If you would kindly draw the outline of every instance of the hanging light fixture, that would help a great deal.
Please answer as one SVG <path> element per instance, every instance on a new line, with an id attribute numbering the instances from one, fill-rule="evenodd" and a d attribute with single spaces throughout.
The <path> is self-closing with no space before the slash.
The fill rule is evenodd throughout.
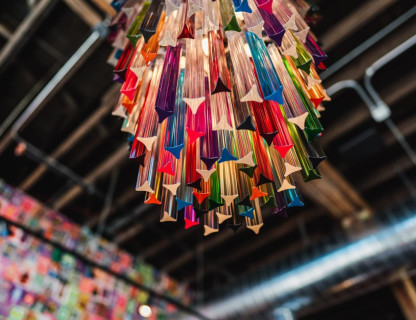
<path id="1" fill-rule="evenodd" d="M 326 57 L 304 19 L 308 6 L 304 0 L 155 0 L 138 4 L 134 1 L 128 1 L 113 22 L 111 35 L 114 51 L 109 60 L 115 64 L 115 80 L 122 83 L 121 94 L 112 114 L 124 118 L 122 130 L 129 133 L 131 142 L 130 159 L 136 162 L 139 169 L 136 190 L 146 192 L 145 203 L 161 206 L 161 222 L 176 221 L 183 216 L 186 229 L 202 223 L 206 235 L 219 231 L 219 225 L 225 223 L 235 231 L 244 224 L 257 234 L 263 224 L 262 208 L 285 217 L 287 208 L 304 205 L 295 180 L 302 177 L 305 181 L 320 178 L 318 164 L 326 158 L 318 140 L 323 130 L 319 120 L 322 100 L 329 100 L 318 74 L 325 67 L 323 63 Z"/>

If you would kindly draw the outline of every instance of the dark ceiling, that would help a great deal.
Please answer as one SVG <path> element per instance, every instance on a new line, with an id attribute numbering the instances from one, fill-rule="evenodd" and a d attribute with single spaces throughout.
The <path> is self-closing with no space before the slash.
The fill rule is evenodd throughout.
<path id="1" fill-rule="evenodd" d="M 143 194 L 134 192 L 138 164 L 128 162 L 127 136 L 120 131 L 121 121 L 109 114 L 117 98 L 117 89 L 112 82 L 112 67 L 105 62 L 113 48 L 104 41 L 22 132 L 22 136 L 48 154 L 53 154 L 60 145 L 100 107 L 107 108 L 105 112 L 70 149 L 60 155 L 59 160 L 97 188 L 103 196 L 107 193 L 112 176 L 116 182 L 113 204 L 106 222 L 105 236 L 114 240 L 134 255 L 141 256 L 150 263 L 198 289 L 204 289 L 206 295 L 220 284 L 224 284 L 241 274 L 278 261 L 298 251 L 312 246 L 334 231 L 347 233 L 356 227 L 346 223 L 345 217 L 336 216 L 325 206 L 305 195 L 306 207 L 289 211 L 289 217 L 285 219 L 265 214 L 265 224 L 259 236 L 244 228 L 235 235 L 229 228 L 207 238 L 203 237 L 202 226 L 185 231 L 182 223 L 170 224 L 159 223 L 159 209 L 152 207 L 143 208 Z M 325 131 L 322 142 L 330 163 L 375 212 L 415 194 L 416 169 L 384 124 L 373 121 L 367 108 L 353 91 L 344 91 L 334 95 L 332 102 L 326 103 L 322 121 Z M 9 59 L 0 64 L 0 123 L 20 104 L 25 106 L 77 49 L 90 34 L 91 27 L 67 6 L 68 1 L 53 1 L 20 42 Z M 345 1 L 317 0 L 323 20 L 311 30 L 321 39 L 329 57 L 327 63 L 329 67 L 367 39 L 414 6 L 414 0 L 355 0 Z M 0 177 L 53 207 L 59 203 L 58 209 L 79 223 L 95 228 L 104 204 L 103 197 L 91 194 L 79 188 L 54 171 L 48 170 L 32 183 L 27 183 L 40 164 L 29 154 L 18 157 L 14 154 L 16 143 L 11 143 L 1 154 Z M 373 84 L 382 97 L 391 106 L 392 118 L 411 146 L 416 146 L 416 66 L 413 62 L 416 55 L 415 46 L 375 74 Z M 324 81 L 325 88 L 346 78 L 361 81 L 366 68 L 383 55 L 416 33 L 416 17 L 411 17 L 408 21 L 353 60 L 335 74 Z M 12 34 L 30 11 L 29 4 L 37 1 L 15 0 L 2 0 L 0 4 L 0 51 L 6 46 L 8 35 Z M 102 170 L 102 165 L 111 155 L 121 159 Z M 91 2 L 84 1 L 100 14 L 104 16 Z M 373 3 L 378 3 L 379 10 L 371 10 Z M 340 36 L 333 32 L 342 25 Z M 105 96 L 106 90 L 112 90 L 113 94 Z M 351 17 L 359 20 L 347 21 Z"/>

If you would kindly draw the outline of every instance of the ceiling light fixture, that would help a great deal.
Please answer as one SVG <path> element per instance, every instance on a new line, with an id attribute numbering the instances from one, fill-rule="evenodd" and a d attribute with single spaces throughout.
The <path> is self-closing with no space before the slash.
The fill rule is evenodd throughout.
<path id="1" fill-rule="evenodd" d="M 136 190 L 146 192 L 145 203 L 161 206 L 161 222 L 176 221 L 183 215 L 186 229 L 202 223 L 206 235 L 219 231 L 219 225 L 225 222 L 235 231 L 243 224 L 257 234 L 263 224 L 262 209 L 269 208 L 276 214 L 286 216 L 287 208 L 304 205 L 297 187 L 295 173 L 306 181 L 321 178 L 317 166 L 326 157 L 318 141 L 323 129 L 319 121 L 322 100 L 329 100 L 318 74 L 319 70 L 325 69 L 323 62 L 326 57 L 304 19 L 308 6 L 303 0 L 155 0 L 131 6 L 123 9 L 113 21 L 111 37 L 115 49 L 109 61 L 115 61 L 115 80 L 122 82 L 120 98 L 112 113 L 125 119 L 121 130 L 130 133 L 131 148 L 130 157 L 139 167 Z"/>

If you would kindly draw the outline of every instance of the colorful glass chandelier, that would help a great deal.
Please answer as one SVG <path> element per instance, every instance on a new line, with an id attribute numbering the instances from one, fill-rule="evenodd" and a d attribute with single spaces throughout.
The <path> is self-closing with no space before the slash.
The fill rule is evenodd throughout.
<path id="1" fill-rule="evenodd" d="M 128 2 L 113 21 L 110 37 L 115 49 L 109 59 L 115 66 L 115 80 L 122 83 L 121 94 L 112 114 L 124 118 L 121 130 L 128 133 L 131 144 L 130 159 L 135 160 L 139 168 L 136 190 L 146 192 L 145 203 L 160 206 L 162 222 L 184 220 L 185 229 L 202 224 L 206 235 L 217 232 L 222 223 L 237 231 L 243 224 L 257 234 L 263 225 L 262 210 L 269 210 L 284 217 L 288 208 L 304 205 L 296 179 L 307 181 L 320 178 L 318 166 L 326 157 L 318 141 L 323 129 L 319 121 L 322 100 L 329 100 L 318 75 L 319 71 L 325 69 L 323 62 L 326 58 L 304 18 L 311 7 L 302 0 L 154 0 L 142 3 Z"/>

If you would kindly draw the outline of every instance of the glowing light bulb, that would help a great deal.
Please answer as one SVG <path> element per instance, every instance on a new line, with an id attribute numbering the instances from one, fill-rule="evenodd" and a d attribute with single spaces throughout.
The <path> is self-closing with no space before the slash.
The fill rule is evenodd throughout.
<path id="1" fill-rule="evenodd" d="M 152 310 L 150 306 L 146 305 L 141 305 L 138 310 L 140 315 L 145 318 L 149 318 L 152 314 Z"/>

